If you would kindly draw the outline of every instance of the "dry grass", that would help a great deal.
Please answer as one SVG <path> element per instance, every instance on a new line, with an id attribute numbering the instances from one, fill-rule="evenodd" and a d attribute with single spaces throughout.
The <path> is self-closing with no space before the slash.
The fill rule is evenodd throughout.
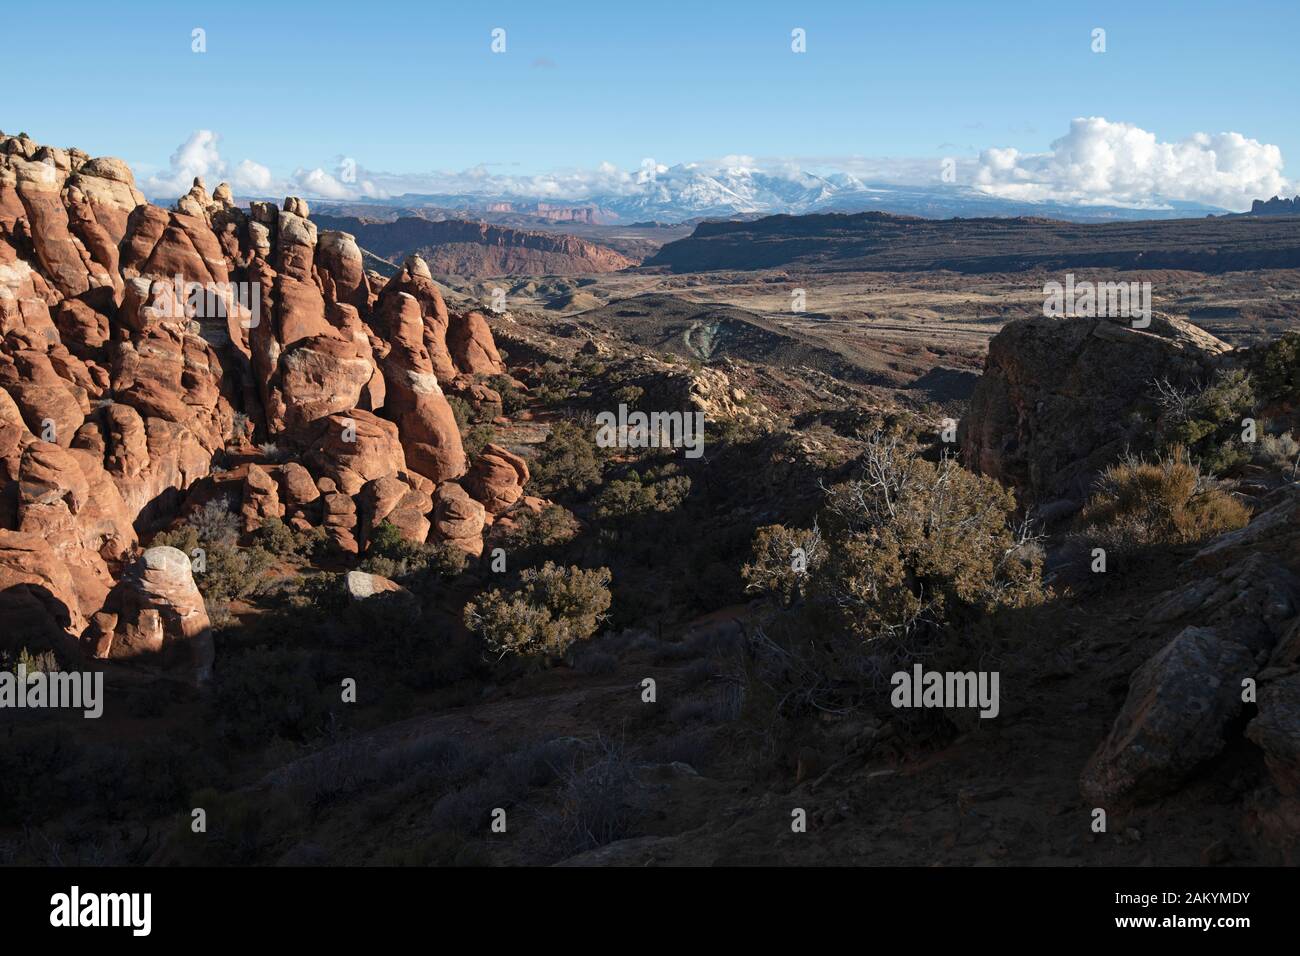
<path id="1" fill-rule="evenodd" d="M 1085 535 L 1122 554 L 1154 546 L 1195 543 L 1244 526 L 1250 519 L 1250 509 L 1201 472 L 1182 446 L 1175 446 L 1168 455 L 1149 461 L 1129 457 L 1108 468 L 1099 479 L 1097 489 L 1080 514 L 1079 525 Z"/>

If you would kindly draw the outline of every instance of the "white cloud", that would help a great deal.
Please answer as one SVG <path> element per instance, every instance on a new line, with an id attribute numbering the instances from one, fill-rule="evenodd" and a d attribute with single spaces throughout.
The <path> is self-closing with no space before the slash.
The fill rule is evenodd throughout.
<path id="1" fill-rule="evenodd" d="M 248 193 L 262 195 L 267 194 L 273 184 L 273 177 L 269 168 L 246 158 L 240 162 L 236 167 L 230 181 L 233 190 L 237 193 Z"/>
<path id="2" fill-rule="evenodd" d="M 1044 200 L 1091 205 L 1103 204 L 1151 208 L 1173 201 L 1197 202 L 1234 210 L 1248 209 L 1253 199 L 1287 193 L 1291 187 L 1282 173 L 1284 164 L 1280 149 L 1234 132 L 1194 134 L 1178 142 L 1159 142 L 1155 134 L 1127 123 L 1109 121 L 1102 117 L 1074 118 L 1066 135 L 1052 142 L 1050 152 L 1027 154 L 1016 150 L 992 148 L 983 151 L 975 181 L 979 190 L 1004 198 L 1033 201 Z"/>
<path id="3" fill-rule="evenodd" d="M 293 185 L 302 195 L 337 200 L 355 198 L 356 192 L 319 167 L 309 171 L 299 168 L 292 177 Z"/>
<path id="4" fill-rule="evenodd" d="M 220 135 L 212 130 L 201 129 L 194 132 L 172 153 L 167 171 L 158 172 L 144 180 L 142 190 L 150 197 L 161 199 L 175 198 L 188 192 L 195 178 L 202 178 L 209 191 L 226 177 L 228 168 L 219 151 Z M 266 195 L 281 191 L 282 184 L 277 184 L 269 168 L 250 159 L 243 159 L 235 166 L 229 180 L 233 190 L 239 192 Z"/>
<path id="5" fill-rule="evenodd" d="M 984 193 L 1010 200 L 1164 208 L 1172 201 L 1198 202 L 1235 210 L 1248 209 L 1252 199 L 1291 194 L 1297 186 L 1284 179 L 1281 150 L 1236 133 L 1196 134 L 1176 143 L 1158 142 L 1155 134 L 1129 124 L 1097 117 L 1073 119 L 1067 134 L 1051 143 L 1046 153 L 1024 153 L 1012 148 L 987 148 L 974 160 L 975 147 L 953 147 L 957 184 L 971 184 Z M 750 176 L 790 181 L 794 188 L 815 188 L 809 173 L 827 176 L 838 185 L 872 183 L 900 186 L 939 186 L 943 167 L 939 157 L 802 156 L 764 157 L 732 155 L 670 166 L 654 157 L 626 169 L 609 162 L 528 175 L 511 172 L 506 164 L 482 164 L 462 170 L 396 173 L 364 169 L 351 157 L 337 156 L 331 173 L 324 167 L 301 167 L 285 179 L 247 158 L 228 173 L 236 195 L 274 197 L 293 195 L 329 200 L 384 199 L 413 193 L 564 202 L 638 198 L 679 189 L 689 193 L 717 191 L 703 177 L 744 184 Z M 167 199 L 187 192 L 195 175 L 203 177 L 211 190 L 228 169 L 219 154 L 219 135 L 209 130 L 196 130 L 173 154 L 168 168 L 143 181 L 146 194 Z M 655 175 L 650 183 L 646 174 L 652 163 Z"/>
<path id="6" fill-rule="evenodd" d="M 195 177 L 203 177 L 209 186 L 215 185 L 208 180 L 224 175 L 225 166 L 219 154 L 218 147 L 219 135 L 210 130 L 201 129 L 193 132 L 185 142 L 181 144 L 171 156 L 168 170 L 149 177 L 144 184 L 144 191 L 151 195 L 166 197 L 176 197 L 188 192 Z"/>

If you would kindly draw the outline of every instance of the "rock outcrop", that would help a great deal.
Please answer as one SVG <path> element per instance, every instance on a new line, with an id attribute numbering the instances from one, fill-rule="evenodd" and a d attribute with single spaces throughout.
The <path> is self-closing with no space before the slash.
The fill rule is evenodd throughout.
<path id="1" fill-rule="evenodd" d="M 495 515 L 505 512 L 521 498 L 524 486 L 529 478 L 529 469 L 524 459 L 497 444 L 489 443 L 475 460 L 463 483 L 471 495 L 483 504 L 488 513 Z"/>
<path id="2" fill-rule="evenodd" d="M 470 497 L 463 487 L 454 482 L 447 482 L 438 486 L 434 496 L 433 529 L 437 540 L 448 542 L 476 557 L 481 554 L 484 546 L 483 534 L 486 518 L 486 509 L 482 503 Z"/>
<path id="3" fill-rule="evenodd" d="M 1141 633 L 1178 633 L 1132 675 L 1128 695 L 1109 733 L 1083 771 L 1080 788 L 1096 806 L 1139 803 L 1171 795 L 1194 772 L 1245 737 L 1260 747 L 1272 782 L 1252 796 L 1247 825 L 1258 841 L 1292 864 L 1300 860 L 1300 732 L 1300 682 L 1295 679 L 1300 663 L 1300 484 L 1285 488 L 1279 501 L 1245 527 L 1210 542 L 1184 564 L 1186 582 L 1153 601 L 1141 623 Z"/>
<path id="4" fill-rule="evenodd" d="M 1096 475 L 1127 450 L 1139 453 L 1151 445 L 1151 418 L 1133 413 L 1152 406 L 1156 382 L 1163 379 L 1181 387 L 1208 380 L 1231 347 L 1182 319 L 1153 314 L 1149 328 L 1139 330 L 1106 318 L 1037 318 L 1009 323 L 991 340 L 986 365 L 960 429 L 963 458 L 969 467 L 1025 492 L 1032 502 L 1083 501 Z"/>
<path id="5" fill-rule="evenodd" d="M 195 683 L 203 683 L 211 677 L 214 649 L 209 619 L 202 595 L 195 584 L 189 556 L 173 547 L 154 547 L 146 550 L 125 574 L 97 623 L 94 647 L 95 656 L 108 659 L 126 659 L 149 656 L 162 664 L 190 667 Z"/>
<path id="6" fill-rule="evenodd" d="M 0 601 L 10 611 L 4 649 L 30 641 L 67 657 L 86 652 L 114 658 L 172 657 L 171 646 L 190 646 L 200 678 L 211 664 L 207 616 L 193 579 L 165 548 L 140 552 L 140 539 L 211 500 L 229 501 L 246 536 L 274 517 L 301 531 L 319 528 L 344 552 L 357 553 L 380 523 L 391 523 L 409 541 L 453 540 L 470 552 L 481 550 L 485 507 L 452 481 L 466 475 L 468 464 L 443 384 L 482 406 L 501 398 L 479 379 L 505 370 L 487 323 L 476 313 L 450 315 L 427 263 L 413 255 L 391 280 L 368 272 L 353 232 L 318 228 L 302 198 L 237 206 L 226 183 L 211 189 L 200 179 L 169 210 L 146 202 L 125 163 L 0 134 Z M 481 468 L 474 484 L 496 509 L 516 497 L 527 470 Z"/>
<path id="7" fill-rule="evenodd" d="M 613 272 L 637 265 L 635 261 L 612 249 L 579 238 L 500 227 L 484 223 L 455 220 L 436 221 L 408 216 L 389 223 L 368 221 L 352 217 L 316 216 L 324 228 L 344 231 L 355 236 L 362 246 L 378 255 L 395 260 L 414 254 L 422 257 L 436 274 L 478 277 L 530 274 L 567 276 Z"/>
<path id="8" fill-rule="evenodd" d="M 1243 709 L 1241 680 L 1253 674 L 1254 660 L 1248 649 L 1216 629 L 1188 627 L 1134 674 L 1126 703 L 1117 718 L 1112 732 L 1083 774 L 1083 793 L 1098 806 L 1106 806 L 1116 800 L 1148 800 L 1176 789 L 1196 766 L 1220 753 L 1226 745 L 1231 724 L 1240 718 Z"/>

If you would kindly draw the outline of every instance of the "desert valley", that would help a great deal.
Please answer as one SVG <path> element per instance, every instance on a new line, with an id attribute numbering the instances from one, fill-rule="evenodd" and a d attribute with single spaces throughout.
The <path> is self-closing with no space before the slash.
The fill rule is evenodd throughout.
<path id="1" fill-rule="evenodd" d="M 809 915 L 850 915 L 885 937 L 935 946 L 1133 940 L 1287 940 L 1300 847 L 1300 132 L 1292 117 L 1300 7 L 1278 0 L 967 4 L 961 0 L 715 4 L 332 4 L 69 2 L 6 9 L 11 94 L 0 111 L 0 883 L 13 946 L 155 938 L 168 944 L 345 945 L 433 936 L 435 919 L 517 930 L 590 913 L 641 935 L 720 921 L 714 869 L 769 906 L 750 922 L 770 947 L 773 924 L 807 937 Z M 555 892 L 524 894 L 538 870 L 555 870 Z"/>
<path id="2" fill-rule="evenodd" d="M 1268 216 L 1086 225 L 1027 218 L 927 220 L 874 212 L 711 221 L 617 249 L 593 226 L 585 236 L 453 220 L 334 217 L 300 198 L 236 204 L 227 185 L 199 181 L 170 207 L 146 202 L 126 164 L 8 134 L 0 139 L 0 651 L 9 672 L 97 674 L 102 711 L 6 710 L 0 752 L 0 861 L 12 864 L 1250 864 L 1300 861 L 1300 484 L 1300 217 Z M 1150 289 L 1146 322 L 1099 315 L 1044 316 L 1045 284 L 1132 282 Z M 617 411 L 702 416 L 700 456 L 623 429 L 617 442 L 594 440 L 599 416 Z M 926 674 L 995 676 L 996 708 L 922 692 Z M 894 675 L 916 673 L 900 707 Z"/>

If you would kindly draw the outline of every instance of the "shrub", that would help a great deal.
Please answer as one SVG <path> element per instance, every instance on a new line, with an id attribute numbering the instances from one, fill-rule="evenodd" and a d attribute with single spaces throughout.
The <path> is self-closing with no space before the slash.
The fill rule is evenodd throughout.
<path id="1" fill-rule="evenodd" d="M 520 574 L 521 586 L 511 592 L 494 589 L 465 606 L 465 626 L 482 637 L 489 651 L 500 658 L 511 654 L 523 657 L 559 658 L 577 641 L 586 639 L 596 632 L 611 604 L 609 586 L 612 576 L 608 568 L 585 570 L 575 566 L 567 569 L 548 562 L 540 569 L 527 569 Z"/>
<path id="2" fill-rule="evenodd" d="M 214 547 L 224 545 L 232 545 L 239 539 L 239 518 L 231 511 L 229 502 L 222 497 L 208 502 L 185 518 L 184 524 L 194 529 L 200 541 L 207 547 Z"/>
<path id="3" fill-rule="evenodd" d="M 1212 472 L 1223 473 L 1249 460 L 1250 452 L 1240 439 L 1243 418 L 1252 415 L 1257 400 L 1250 375 L 1238 368 L 1219 372 L 1214 382 L 1204 387 L 1182 391 L 1166 381 L 1156 382 L 1157 402 L 1164 408 L 1159 430 L 1159 446 L 1167 453 L 1178 445 L 1196 455 Z"/>
<path id="4" fill-rule="evenodd" d="M 1289 431 L 1279 435 L 1266 435 L 1261 438 L 1255 451 L 1255 461 L 1269 468 L 1294 474 L 1300 469 L 1300 445 Z"/>
<path id="5" fill-rule="evenodd" d="M 580 762 L 576 760 L 563 770 L 558 809 L 539 815 L 545 843 L 552 852 L 565 857 L 609 843 L 627 836 L 632 823 L 631 797 L 636 788 L 635 766 L 621 744 L 599 740 L 596 752 Z"/>
<path id="6" fill-rule="evenodd" d="M 1254 364 L 1262 393 L 1268 400 L 1294 400 L 1300 396 L 1300 331 L 1289 331 L 1279 339 L 1258 350 L 1251 350 L 1255 353 Z"/>
<path id="7" fill-rule="evenodd" d="M 654 513 L 667 513 L 677 510 L 685 500 L 691 488 L 691 478 L 682 475 L 668 477 L 661 480 L 644 483 L 637 472 L 632 471 L 627 479 L 613 481 L 602 490 L 595 503 L 595 515 L 602 520 L 617 523 Z"/>
<path id="8" fill-rule="evenodd" d="M 602 464 L 593 433 L 571 422 L 559 421 L 553 427 L 530 470 L 532 483 L 540 494 L 557 494 L 568 491 L 580 495 L 602 482 Z"/>
<path id="9" fill-rule="evenodd" d="M 644 388 L 634 385 L 627 385 L 620 387 L 613 392 L 612 397 L 615 402 L 625 404 L 633 409 L 644 395 Z"/>
<path id="10" fill-rule="evenodd" d="M 490 425 L 484 424 L 476 424 L 471 427 L 464 437 L 463 444 L 466 455 L 471 459 L 480 455 L 487 444 L 492 443 L 496 438 L 496 429 Z"/>
<path id="11" fill-rule="evenodd" d="M 524 393 L 519 390 L 508 376 L 499 374 L 491 376 L 488 380 L 488 385 L 500 394 L 502 401 L 502 413 L 508 416 L 512 415 L 521 410 L 526 404 Z"/>
<path id="12" fill-rule="evenodd" d="M 202 564 L 195 563 L 194 580 L 207 601 L 218 603 L 244 597 L 262 590 L 271 582 L 268 573 L 275 564 L 275 557 L 262 547 L 240 548 L 221 522 L 213 523 L 206 518 L 194 523 L 187 522 L 175 529 L 156 535 L 151 544 L 174 546 L 193 558 L 196 549 L 202 549 Z"/>
<path id="13" fill-rule="evenodd" d="M 468 561 L 466 552 L 445 542 L 418 543 L 407 540 L 396 527 L 385 520 L 371 532 L 365 557 L 358 567 L 362 570 L 393 579 L 406 578 L 428 573 L 451 578 L 463 571 Z"/>
<path id="14" fill-rule="evenodd" d="M 965 611 L 989 612 L 1001 607 L 1022 606 L 1042 601 L 1041 560 L 1024 527 L 1013 523 L 1016 504 L 1012 494 L 990 479 L 972 474 L 947 457 L 934 464 L 918 458 L 897 437 L 876 434 L 869 440 L 861 478 L 832 487 L 824 512 L 814 531 L 793 531 L 778 525 L 762 529 L 755 539 L 755 557 L 743 573 L 750 588 L 772 592 L 785 601 L 807 594 L 807 610 L 821 627 L 860 645 L 882 639 L 900 639 L 920 629 L 933 629 Z M 806 582 L 796 580 L 790 551 L 803 546 L 807 556 Z"/>
<path id="15" fill-rule="evenodd" d="M 272 554 L 284 558 L 299 558 L 307 543 L 279 518 L 272 517 L 263 520 L 254 537 L 260 547 Z"/>
<path id="16" fill-rule="evenodd" d="M 44 649 L 33 652 L 25 644 L 14 653 L 0 649 L 0 670 L 6 671 L 17 674 L 20 666 L 24 668 L 24 672 L 29 675 L 40 673 L 52 673 L 60 670 L 59 662 L 55 654 L 50 650 Z"/>
<path id="17" fill-rule="evenodd" d="M 582 387 L 588 382 L 603 373 L 604 369 L 600 362 L 588 361 L 581 355 L 576 355 L 567 363 L 552 361 L 545 362 L 538 371 L 539 382 L 531 391 L 532 397 L 542 406 L 552 406 L 564 404 L 572 400 L 589 398 L 591 393 Z"/>
<path id="18" fill-rule="evenodd" d="M 773 525 L 759 528 L 753 541 L 753 560 L 743 565 L 741 571 L 747 590 L 767 593 L 776 596 L 781 604 L 788 607 L 806 595 L 807 569 L 812 564 L 819 563 L 822 557 L 822 542 L 820 532 L 816 525 L 811 529 L 789 529 L 781 525 Z"/>
<path id="19" fill-rule="evenodd" d="M 469 403 L 458 396 L 446 396 L 447 402 L 451 409 L 459 432 L 462 436 L 466 434 L 474 418 L 472 409 Z"/>
<path id="20" fill-rule="evenodd" d="M 1130 457 L 1108 468 L 1099 479 L 1096 489 L 1077 519 L 1083 535 L 1118 553 L 1130 553 L 1151 546 L 1192 543 L 1244 526 L 1250 520 L 1250 510 L 1201 473 L 1182 446 L 1175 446 L 1169 454 L 1150 461 Z"/>
<path id="21" fill-rule="evenodd" d="M 290 450 L 284 448 L 273 442 L 264 442 L 258 446 L 258 450 L 266 461 L 274 463 L 280 463 L 288 460 L 291 454 Z"/>
<path id="22" fill-rule="evenodd" d="M 505 541 L 509 548 L 520 550 L 536 547 L 558 547 L 574 539 L 579 532 L 579 523 L 571 511 L 557 504 L 548 504 L 538 513 L 524 511 L 515 516 L 515 523 L 506 534 Z"/>
<path id="23" fill-rule="evenodd" d="M 214 726 L 219 736 L 241 746 L 259 746 L 276 736 L 303 742 L 324 725 L 327 712 L 315 674 L 315 660 L 312 654 L 289 647 L 258 647 L 233 656 L 227 656 L 218 666 L 212 686 L 211 707 Z"/>

